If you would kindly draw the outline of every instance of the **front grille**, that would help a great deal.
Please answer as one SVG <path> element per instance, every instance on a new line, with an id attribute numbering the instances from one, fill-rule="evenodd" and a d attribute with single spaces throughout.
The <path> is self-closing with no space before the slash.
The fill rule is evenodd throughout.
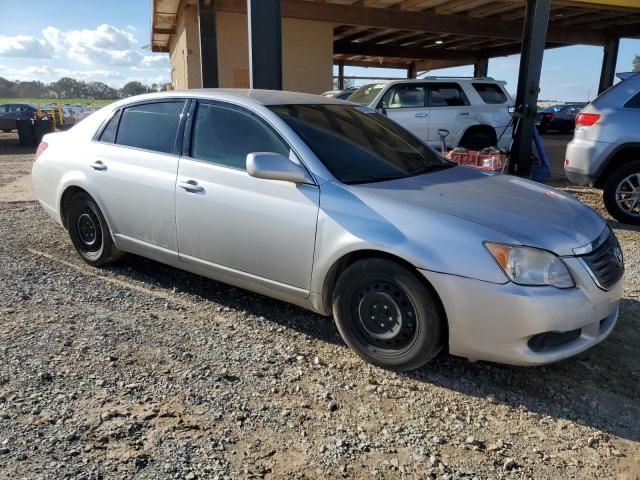
<path id="1" fill-rule="evenodd" d="M 591 252 L 580 257 L 583 261 L 597 285 L 601 288 L 607 290 L 613 287 L 618 280 L 622 277 L 624 270 L 624 265 L 622 256 L 622 252 L 617 239 L 611 231 L 608 236 L 601 245 Z"/>

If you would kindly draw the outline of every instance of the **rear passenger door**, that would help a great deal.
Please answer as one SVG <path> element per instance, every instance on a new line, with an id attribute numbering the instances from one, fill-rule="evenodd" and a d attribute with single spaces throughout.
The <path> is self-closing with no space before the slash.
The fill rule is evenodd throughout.
<path id="1" fill-rule="evenodd" d="M 446 143 L 448 147 L 453 147 L 457 146 L 465 130 L 471 125 L 475 123 L 475 116 L 469 102 L 460 85 L 454 82 L 433 82 L 428 85 L 429 124 L 428 143 L 435 145 L 439 145 L 441 140 L 437 130 L 443 129 L 448 130 L 449 134 L 446 138 Z"/>
<path id="2" fill-rule="evenodd" d="M 185 103 L 181 98 L 130 105 L 117 111 L 105 126 L 92 144 L 93 152 L 86 160 L 86 170 L 95 188 L 95 193 L 101 201 L 115 236 L 130 251 L 148 254 L 147 248 L 152 247 L 162 250 L 177 252 L 174 191 L 179 158 L 177 140 Z"/>
<path id="3" fill-rule="evenodd" d="M 421 140 L 426 142 L 428 137 L 429 123 L 429 113 L 426 104 L 426 92 L 425 85 L 414 83 L 393 85 L 383 97 L 380 107 L 384 108 L 387 116 L 411 132 Z"/>

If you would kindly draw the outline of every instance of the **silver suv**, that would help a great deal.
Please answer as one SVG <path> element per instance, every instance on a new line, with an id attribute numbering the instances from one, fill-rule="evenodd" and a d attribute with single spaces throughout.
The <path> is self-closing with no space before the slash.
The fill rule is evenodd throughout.
<path id="1" fill-rule="evenodd" d="M 459 146 L 475 150 L 497 145 L 502 148 L 509 148 L 511 141 L 511 129 L 507 127 L 511 118 L 509 110 L 513 102 L 504 87 L 505 82 L 497 81 L 489 77 L 477 78 L 445 77 L 427 77 L 419 80 L 402 80 L 374 83 L 362 86 L 349 97 L 349 101 L 368 106 L 385 114 L 428 144 L 440 146 L 439 130 L 446 130 L 450 133 L 445 140 L 447 147 L 453 148 Z"/>
<path id="2" fill-rule="evenodd" d="M 583 109 L 576 117 L 576 126 L 573 139 L 567 146 L 565 165 L 565 174 L 575 184 L 593 186 L 603 189 L 604 203 L 609 213 L 620 222 L 640 225 L 640 74 L 625 75 L 621 82 L 606 91 Z"/>

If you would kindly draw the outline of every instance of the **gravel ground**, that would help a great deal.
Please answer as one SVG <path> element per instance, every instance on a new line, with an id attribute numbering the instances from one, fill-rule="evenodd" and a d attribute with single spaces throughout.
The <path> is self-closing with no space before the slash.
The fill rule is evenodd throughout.
<path id="1" fill-rule="evenodd" d="M 586 478 L 640 479 L 640 230 L 611 222 L 626 253 L 627 270 L 621 318 L 610 338 L 592 350 L 558 364 L 537 368 L 520 368 L 470 362 L 444 354 L 421 370 L 406 375 L 389 372 L 365 364 L 342 343 L 332 322 L 307 311 L 133 256 L 106 271 L 90 268 L 76 256 L 65 232 L 51 221 L 35 202 L 0 203 L 0 479 L 73 479 L 333 478 L 552 479 Z M 566 186 L 562 187 L 601 210 L 598 192 Z M 29 161 L 31 153 L 0 151 L 2 165 Z"/>

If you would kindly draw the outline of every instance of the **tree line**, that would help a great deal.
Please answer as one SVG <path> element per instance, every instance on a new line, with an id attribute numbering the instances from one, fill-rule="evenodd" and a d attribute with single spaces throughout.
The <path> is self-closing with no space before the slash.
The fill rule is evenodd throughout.
<path id="1" fill-rule="evenodd" d="M 145 85 L 138 81 L 127 82 L 122 88 L 114 88 L 102 82 L 96 81 L 87 82 L 68 77 L 64 77 L 54 82 L 46 84 L 40 81 L 10 81 L 0 76 L 0 98 L 57 98 L 61 99 L 70 98 L 103 99 L 118 99 L 140 94 L 166 90 L 168 86 L 167 84 L 157 84 Z"/>

